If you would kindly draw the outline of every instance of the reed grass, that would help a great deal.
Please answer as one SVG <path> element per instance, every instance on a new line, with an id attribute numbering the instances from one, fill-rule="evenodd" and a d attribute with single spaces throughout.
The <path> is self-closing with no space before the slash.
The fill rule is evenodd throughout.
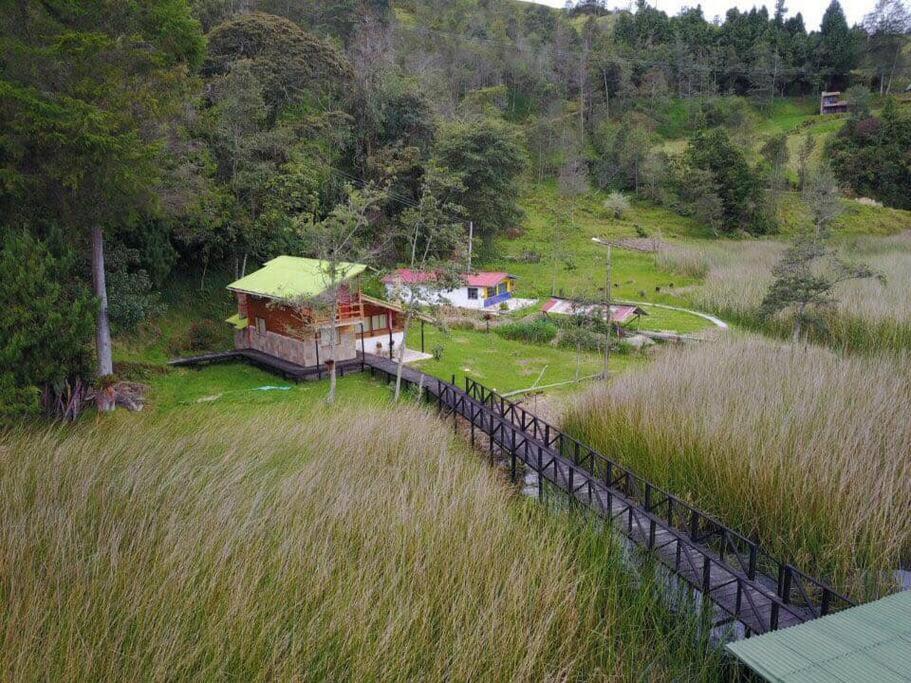
<path id="1" fill-rule="evenodd" d="M 863 237 L 845 241 L 839 247 L 844 258 L 863 261 L 886 278 L 884 283 L 874 279 L 852 281 L 840 284 L 834 292 L 839 305 L 823 316 L 825 327 L 821 330 L 810 330 L 811 340 L 839 348 L 864 352 L 888 350 L 911 350 L 911 253 L 911 231 L 888 237 Z M 698 248 L 677 244 L 667 246 L 660 256 L 660 267 L 687 275 L 704 277 L 703 285 L 693 289 L 689 297 L 694 306 L 714 312 L 733 322 L 784 337 L 790 334 L 791 322 L 787 317 L 768 320 L 760 318 L 759 307 L 772 279 L 771 270 L 782 254 L 785 245 L 775 241 L 712 243 Z"/>
<path id="2" fill-rule="evenodd" d="M 755 534 L 775 555 L 811 572 L 829 577 L 836 586 L 861 598 L 893 589 L 894 571 L 901 565 L 911 569 L 911 374 L 911 358 L 888 356 L 840 356 L 821 347 L 798 348 L 759 338 L 740 336 L 700 347 L 668 351 L 642 371 L 617 377 L 610 386 L 594 388 L 569 410 L 564 425 L 573 434 L 655 482 L 685 497 L 745 534 Z"/>
<path id="3" fill-rule="evenodd" d="M 65 429 L 21 430 L 0 436 L 0 680 L 582 680 L 586 679 L 713 680 L 725 676 L 719 654 L 707 646 L 696 617 L 670 614 L 662 599 L 659 580 L 646 571 L 630 573 L 615 542 L 600 528 L 553 514 L 516 498 L 486 465 L 454 441 L 447 427 L 420 409 L 316 409 L 305 416 L 287 406 L 264 406 L 256 416 L 234 416 L 189 409 L 155 418 L 128 417 Z"/>

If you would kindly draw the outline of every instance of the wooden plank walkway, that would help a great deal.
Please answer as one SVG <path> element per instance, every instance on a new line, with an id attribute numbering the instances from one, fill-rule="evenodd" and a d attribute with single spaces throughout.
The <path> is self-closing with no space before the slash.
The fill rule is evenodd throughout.
<path id="1" fill-rule="evenodd" d="M 264 370 L 281 376 L 290 381 L 317 380 L 327 376 L 327 371 L 324 366 L 312 367 L 305 367 L 275 356 L 253 349 L 239 349 L 229 351 L 205 354 L 189 357 L 170 360 L 169 365 L 177 367 L 196 367 L 229 362 L 245 362 Z M 359 353 L 356 359 L 341 361 L 336 365 L 339 376 L 361 371 L 364 367 Z"/>
<path id="2" fill-rule="evenodd" d="M 852 605 L 851 601 L 788 564 L 776 562 L 756 544 L 679 499 L 638 478 L 633 473 L 583 445 L 516 405 L 468 379 L 464 389 L 408 366 L 403 367 L 403 382 L 424 388 L 425 396 L 437 403 L 439 413 L 468 421 L 474 437 L 476 429 L 486 435 L 490 453 L 508 461 L 515 480 L 518 462 L 538 474 L 539 488 L 546 482 L 610 522 L 618 530 L 718 608 L 718 625 L 735 621 L 744 625 L 747 634 L 767 632 L 808 621 L 836 609 Z M 397 370 L 395 361 L 370 355 L 364 359 L 371 372 L 392 381 Z M 778 575 L 774 578 L 766 571 L 771 568 Z"/>
<path id="3" fill-rule="evenodd" d="M 406 365 L 401 373 L 405 384 L 422 387 L 426 398 L 434 400 L 441 414 L 468 421 L 473 439 L 477 430 L 486 435 L 491 459 L 497 457 L 508 462 L 514 480 L 520 463 L 537 474 L 540 492 L 547 483 L 604 518 L 639 547 L 716 606 L 720 624 L 736 621 L 744 626 L 747 634 L 767 632 L 808 621 L 854 603 L 791 565 L 777 561 L 762 550 L 758 545 L 682 500 L 648 482 L 512 402 L 467 378 L 464 389 L 445 381 Z M 242 360 L 295 381 L 325 377 L 325 368 L 306 368 L 262 352 L 247 349 L 208 354 L 171 361 L 173 366 L 195 366 Z M 394 360 L 369 354 L 338 364 L 339 375 L 366 369 L 392 382 L 398 367 Z"/>

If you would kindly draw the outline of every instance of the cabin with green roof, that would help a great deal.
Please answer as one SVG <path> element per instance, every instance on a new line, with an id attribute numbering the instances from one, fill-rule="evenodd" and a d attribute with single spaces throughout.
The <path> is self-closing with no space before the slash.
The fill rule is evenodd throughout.
<path id="1" fill-rule="evenodd" d="M 364 264 L 339 262 L 333 269 L 330 263 L 314 259 L 283 255 L 266 262 L 263 267 L 226 286 L 237 298 L 238 312 L 226 321 L 235 327 L 235 346 L 239 349 L 253 349 L 304 367 L 318 366 L 329 361 L 340 362 L 356 358 L 358 351 L 388 354 L 402 341 L 403 320 L 400 308 L 388 302 L 366 296 L 361 291 L 360 275 L 367 269 Z M 333 302 L 337 299 L 334 320 L 332 314 Z"/>

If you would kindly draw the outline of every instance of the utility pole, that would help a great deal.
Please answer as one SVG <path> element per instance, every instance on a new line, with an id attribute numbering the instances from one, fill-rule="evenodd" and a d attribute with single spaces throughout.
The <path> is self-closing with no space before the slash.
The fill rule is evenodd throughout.
<path id="1" fill-rule="evenodd" d="M 603 380 L 607 381 L 609 377 L 609 366 L 611 335 L 611 309 L 612 265 L 612 258 L 611 245 L 608 245 L 608 251 L 606 268 L 605 299 L 605 313 L 606 323 L 605 342 L 604 357 Z"/>
<path id="2" fill-rule="evenodd" d="M 468 266 L 467 270 L 470 274 L 472 270 L 472 260 L 473 238 L 473 221 L 469 221 L 469 232 L 468 255 Z"/>

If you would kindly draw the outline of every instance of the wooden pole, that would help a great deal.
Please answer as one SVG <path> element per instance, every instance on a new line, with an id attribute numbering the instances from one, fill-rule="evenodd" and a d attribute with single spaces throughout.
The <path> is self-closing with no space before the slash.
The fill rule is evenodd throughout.
<path id="1" fill-rule="evenodd" d="M 472 262 L 473 240 L 473 221 L 469 221 L 469 231 L 468 254 L 468 265 L 467 270 L 470 274 L 472 270 Z"/>
<path id="2" fill-rule="evenodd" d="M 609 376 L 609 365 L 612 321 L 611 320 L 611 307 L 612 267 L 612 255 L 611 246 L 608 244 L 608 250 L 605 289 L 605 313 L 606 323 L 605 340 L 604 359 L 603 378 L 606 382 Z"/>

